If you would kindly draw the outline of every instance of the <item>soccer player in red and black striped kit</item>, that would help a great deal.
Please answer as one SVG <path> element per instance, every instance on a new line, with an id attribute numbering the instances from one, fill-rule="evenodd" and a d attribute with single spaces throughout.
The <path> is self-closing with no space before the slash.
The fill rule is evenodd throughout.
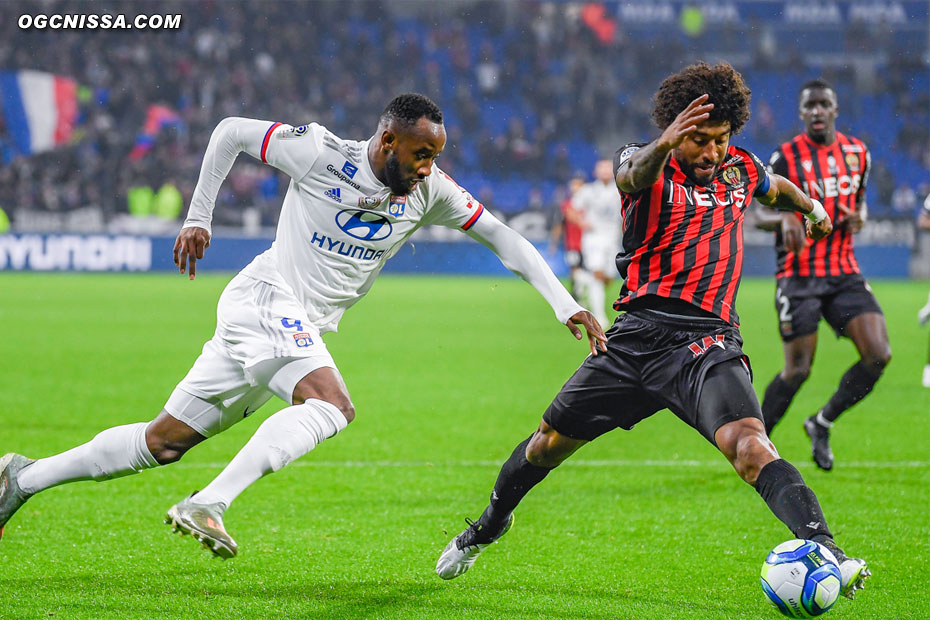
<path id="1" fill-rule="evenodd" d="M 772 207 L 805 213 L 808 235 L 820 239 L 830 233 L 833 224 L 822 206 L 781 175 L 770 174 L 753 154 L 729 144 L 731 135 L 739 132 L 749 117 L 750 92 L 739 73 L 725 63 L 713 67 L 699 62 L 664 80 L 656 94 L 653 117 L 663 134 L 650 144 L 621 147 L 615 159 L 616 181 L 622 197 L 623 247 L 616 261 L 625 282 L 616 306 L 622 313 L 609 331 L 606 347 L 588 357 L 564 386 L 544 414 L 538 429 L 518 446 L 503 466 L 483 515 L 447 545 L 437 563 L 437 574 L 447 580 L 463 574 L 486 546 L 504 534 L 513 522 L 513 510 L 528 491 L 582 445 L 617 427 L 627 429 L 666 407 L 721 451 L 744 481 L 754 486 L 771 510 L 799 538 L 816 540 L 832 549 L 840 564 L 843 594 L 851 597 L 869 574 L 865 561 L 847 557 L 834 542 L 816 497 L 796 468 L 780 457 L 765 432 L 760 406 L 752 387 L 748 361 L 742 350 L 735 301 L 741 273 L 743 215 L 753 197 Z"/>
<path id="2" fill-rule="evenodd" d="M 776 231 L 777 269 L 776 303 L 781 337 L 784 343 L 785 367 L 767 386 L 762 406 L 766 429 L 769 434 L 784 415 L 797 391 L 809 376 L 817 342 L 817 328 L 822 316 L 839 335 L 851 339 L 861 357 L 843 376 L 835 393 L 819 411 L 805 420 L 804 428 L 811 440 L 813 459 L 819 468 L 830 471 L 835 461 L 829 443 L 829 432 L 837 418 L 870 392 L 890 360 L 891 352 L 885 320 L 879 304 L 861 273 L 853 251 L 853 234 L 862 228 L 866 218 L 865 190 L 870 164 L 869 151 L 861 140 L 838 132 L 835 126 L 838 110 L 836 92 L 828 82 L 819 79 L 805 83 L 800 90 L 799 111 L 806 130 L 775 150 L 770 161 L 770 171 L 789 179 L 810 196 L 820 200 L 836 225 L 832 233 L 823 239 L 809 242 L 804 238 L 801 221 L 794 213 L 762 215 L 758 227 Z"/>

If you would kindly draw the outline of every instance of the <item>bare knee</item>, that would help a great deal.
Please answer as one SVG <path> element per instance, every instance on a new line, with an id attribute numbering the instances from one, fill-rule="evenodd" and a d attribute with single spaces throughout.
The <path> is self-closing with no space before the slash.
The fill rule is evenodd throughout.
<path id="1" fill-rule="evenodd" d="M 737 444 L 737 457 L 733 464 L 734 468 L 742 479 L 749 484 L 754 485 L 763 467 L 779 457 L 768 437 L 755 435 L 742 438 Z"/>
<path id="2" fill-rule="evenodd" d="M 582 445 L 586 442 L 561 435 L 543 422 L 546 430 L 540 429 L 535 433 L 526 449 L 526 458 L 533 465 L 538 467 L 555 468 L 563 462 L 570 456 Z"/>
<path id="3" fill-rule="evenodd" d="M 321 400 L 336 407 L 346 419 L 349 424 L 355 419 L 356 413 L 354 405 L 347 394 L 341 394 L 331 395 L 327 397 L 318 396 L 314 396 L 310 398 L 304 398 L 296 393 L 294 394 L 294 404 L 298 405 L 312 399 Z"/>
<path id="4" fill-rule="evenodd" d="M 795 388 L 799 387 L 810 377 L 811 367 L 809 363 L 797 363 L 786 366 L 782 373 L 782 379 L 791 386 Z"/>
<path id="5" fill-rule="evenodd" d="M 717 431 L 716 439 L 718 447 L 728 459 L 740 477 L 749 484 L 755 484 L 761 469 L 771 462 L 779 458 L 777 451 L 766 435 L 762 423 L 754 418 L 749 418 L 727 424 Z"/>
<path id="6" fill-rule="evenodd" d="M 333 403 L 340 411 L 346 419 L 349 424 L 355 419 L 356 413 L 354 405 L 348 397 L 342 399 L 337 403 Z"/>
<path id="7" fill-rule="evenodd" d="M 873 374 L 881 374 L 884 370 L 886 366 L 890 363 L 892 355 L 890 344 L 886 346 L 868 350 L 863 353 L 861 361 Z"/>
<path id="8" fill-rule="evenodd" d="M 307 375 L 295 386 L 292 401 L 294 405 L 302 404 L 308 400 L 315 399 L 324 401 L 336 407 L 350 424 L 355 418 L 356 411 L 343 379 L 336 369 L 328 367 L 324 367 L 316 370 Z"/>
<path id="9" fill-rule="evenodd" d="M 189 426 L 169 415 L 166 411 L 162 411 L 160 415 L 147 427 L 145 435 L 146 444 L 151 455 L 160 465 L 164 465 L 176 462 L 181 459 L 188 450 L 205 439 L 205 438 Z"/>
<path id="10" fill-rule="evenodd" d="M 150 452 L 159 465 L 165 465 L 179 461 L 182 457 L 194 444 L 189 442 L 173 440 L 153 432 L 152 433 L 151 428 L 146 431 L 146 443 Z"/>

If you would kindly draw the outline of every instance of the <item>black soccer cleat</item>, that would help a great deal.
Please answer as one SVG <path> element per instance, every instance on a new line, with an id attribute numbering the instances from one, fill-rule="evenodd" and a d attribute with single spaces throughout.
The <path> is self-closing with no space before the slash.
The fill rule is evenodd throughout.
<path id="1" fill-rule="evenodd" d="M 829 444 L 829 429 L 818 423 L 815 415 L 806 419 L 804 423 L 804 429 L 811 441 L 812 447 L 811 446 L 813 460 L 818 467 L 825 471 L 832 470 L 834 462 L 834 457 Z"/>

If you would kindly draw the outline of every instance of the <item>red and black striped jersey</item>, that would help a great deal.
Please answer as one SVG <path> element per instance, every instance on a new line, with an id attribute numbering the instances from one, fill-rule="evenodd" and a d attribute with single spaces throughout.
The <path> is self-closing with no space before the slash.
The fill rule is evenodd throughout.
<path id="1" fill-rule="evenodd" d="M 674 157 L 670 158 L 660 177 L 652 186 L 631 194 L 621 192 L 621 210 L 623 222 L 622 250 L 617 257 L 617 268 L 625 280 L 614 308 L 621 311 L 624 305 L 639 297 L 649 295 L 682 300 L 711 313 L 732 324 L 739 325 L 735 304 L 742 269 L 743 249 L 742 228 L 745 210 L 752 201 L 754 194 L 768 192 L 769 177 L 761 161 L 748 151 L 731 145 L 711 184 L 704 186 L 698 185 L 684 174 Z M 621 148 L 614 157 L 615 172 L 641 144 L 632 144 Z"/>
<path id="2" fill-rule="evenodd" d="M 866 186 L 871 160 L 867 147 L 857 138 L 837 132 L 835 141 L 829 146 L 815 143 L 805 134 L 800 134 L 782 145 L 772 154 L 769 167 L 771 171 L 787 178 L 799 187 L 808 195 L 821 201 L 834 224 L 833 232 L 823 239 L 815 241 L 809 240 L 805 249 L 797 255 L 786 249 L 780 228 L 776 232 L 777 269 L 775 277 L 819 277 L 858 274 L 860 270 L 854 255 L 852 232 L 842 224 L 844 216 L 838 205 L 855 210 L 864 203 Z"/>

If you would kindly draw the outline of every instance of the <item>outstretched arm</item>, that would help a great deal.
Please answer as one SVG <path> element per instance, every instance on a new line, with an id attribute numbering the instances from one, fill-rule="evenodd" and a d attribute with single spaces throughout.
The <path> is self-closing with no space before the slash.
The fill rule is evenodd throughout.
<path id="1" fill-rule="evenodd" d="M 769 174 L 770 179 L 769 190 L 764 194 L 757 194 L 756 199 L 763 204 L 779 210 L 800 212 L 805 216 L 807 233 L 812 239 L 820 239 L 826 237 L 832 230 L 832 223 L 821 203 L 817 200 L 809 197 L 789 180 L 777 174 Z"/>
<path id="2" fill-rule="evenodd" d="M 565 323 L 578 340 L 582 339 L 583 335 L 577 325 L 582 325 L 586 330 L 591 352 L 596 356 L 598 348 L 606 352 L 606 337 L 601 327 L 592 314 L 583 308 L 574 300 L 554 274 L 534 246 L 522 236 L 504 224 L 486 210 L 466 233 L 492 250 L 506 267 L 536 288 L 553 309 L 559 321 Z"/>

